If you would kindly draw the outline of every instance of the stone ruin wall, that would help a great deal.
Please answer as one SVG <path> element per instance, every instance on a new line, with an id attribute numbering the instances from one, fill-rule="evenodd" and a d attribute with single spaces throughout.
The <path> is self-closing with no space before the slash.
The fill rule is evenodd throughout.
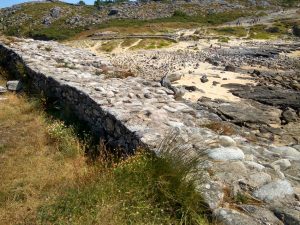
<path id="1" fill-rule="evenodd" d="M 115 147 L 120 147 L 126 149 L 129 153 L 133 153 L 134 149 L 140 146 L 146 147 L 133 132 L 129 130 L 119 121 L 115 117 L 115 116 L 105 110 L 85 92 L 69 85 L 63 83 L 53 77 L 44 74 L 31 68 L 22 59 L 22 57 L 12 50 L 0 44 L 1 65 L 2 64 L 11 71 L 12 71 L 14 76 L 18 77 L 22 77 L 24 71 L 19 71 L 25 69 L 25 71 L 30 89 L 41 93 L 50 100 L 58 100 L 60 104 L 66 109 L 70 110 L 81 121 L 90 128 L 94 135 L 100 138 L 103 138 L 108 141 L 109 145 Z"/>

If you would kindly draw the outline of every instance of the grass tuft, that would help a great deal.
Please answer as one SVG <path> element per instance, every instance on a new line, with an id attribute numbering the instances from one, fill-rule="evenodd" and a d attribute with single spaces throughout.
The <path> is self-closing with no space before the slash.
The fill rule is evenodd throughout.
<path id="1" fill-rule="evenodd" d="M 203 203 L 201 196 L 194 188 L 194 180 L 188 176 L 194 171 L 197 160 L 189 159 L 180 151 L 183 146 L 172 145 L 174 139 L 165 139 L 159 148 L 160 152 L 160 158 L 152 154 L 141 150 L 136 155 L 113 164 L 110 157 L 100 158 L 95 169 L 83 180 L 75 187 L 67 190 L 65 194 L 53 204 L 44 206 L 39 209 L 39 219 L 42 224 L 68 224 L 71 220 L 71 224 L 178 224 L 209 224 L 203 215 L 206 209 Z M 109 153 L 100 155 L 109 155 Z"/>

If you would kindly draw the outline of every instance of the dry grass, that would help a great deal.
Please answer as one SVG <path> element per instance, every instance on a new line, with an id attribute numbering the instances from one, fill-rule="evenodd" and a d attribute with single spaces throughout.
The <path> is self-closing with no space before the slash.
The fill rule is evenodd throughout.
<path id="1" fill-rule="evenodd" d="M 232 135 L 236 134 L 236 132 L 234 128 L 230 124 L 223 122 L 212 122 L 203 126 L 207 128 L 208 128 L 219 134 L 224 135 Z"/>
<path id="2" fill-rule="evenodd" d="M 0 102 L 0 175 L 1 179 L 0 186 L 0 224 L 34 224 L 36 213 L 39 206 L 45 202 L 52 202 L 56 197 L 62 193 L 64 189 L 71 185 L 81 176 L 85 173 L 85 164 L 83 155 L 76 140 L 70 138 L 68 145 L 72 146 L 77 153 L 71 156 L 60 151 L 61 141 L 49 134 L 49 130 L 43 113 L 37 110 L 34 104 L 26 101 L 23 97 L 19 97 L 13 94 L 6 95 L 8 100 Z"/>

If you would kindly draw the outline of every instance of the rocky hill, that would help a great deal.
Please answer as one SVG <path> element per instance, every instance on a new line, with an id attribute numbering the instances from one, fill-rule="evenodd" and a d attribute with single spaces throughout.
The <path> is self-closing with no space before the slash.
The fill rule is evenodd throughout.
<path id="1" fill-rule="evenodd" d="M 216 0 L 210 1 L 206 0 L 196 1 L 187 1 L 157 2 L 152 1 L 146 2 L 131 2 L 106 4 L 100 7 L 75 5 L 56 1 L 51 1 L 28 3 L 18 5 L 0 10 L 0 30 L 8 35 L 30 37 L 42 39 L 55 39 L 60 40 L 69 38 L 85 30 L 93 29 L 105 26 L 109 23 L 127 26 L 131 26 L 146 20 L 153 22 L 175 22 L 179 21 L 184 22 L 192 22 L 204 24 L 218 24 L 236 19 L 241 16 L 254 15 L 253 13 L 259 9 L 266 9 L 275 7 L 274 1 L 268 0 L 249 0 L 245 1 L 235 0 Z M 125 22 L 130 22 L 129 25 Z"/>

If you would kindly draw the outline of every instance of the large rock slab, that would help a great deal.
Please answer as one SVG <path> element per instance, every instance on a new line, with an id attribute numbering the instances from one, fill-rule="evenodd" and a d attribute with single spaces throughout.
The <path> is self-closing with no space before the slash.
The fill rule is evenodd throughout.
<path id="1" fill-rule="evenodd" d="M 264 104 L 285 108 L 289 107 L 295 109 L 300 109 L 300 91 L 297 91 L 285 89 L 274 87 L 261 86 L 249 87 L 245 86 L 241 89 L 235 90 L 232 91 L 233 94 L 238 96 L 242 98 L 255 100 Z"/>
<path id="2" fill-rule="evenodd" d="M 245 123 L 252 124 L 281 124 L 280 116 L 281 118 L 281 110 L 261 104 L 253 102 L 229 102 L 207 101 L 203 101 L 199 100 L 198 104 L 206 107 L 220 115 L 225 119 L 237 124 L 241 124 Z"/>
<path id="3" fill-rule="evenodd" d="M 266 201 L 271 201 L 277 199 L 282 199 L 288 195 L 292 195 L 294 192 L 294 191 L 290 183 L 286 180 L 279 180 L 272 182 L 263 186 L 257 190 L 253 193 L 256 198 Z"/>
<path id="4" fill-rule="evenodd" d="M 282 146 L 280 147 L 274 147 L 270 149 L 271 151 L 279 154 L 283 157 L 289 158 L 297 160 L 300 160 L 300 151 L 299 151 L 294 148 L 287 146 Z"/>
<path id="5" fill-rule="evenodd" d="M 248 216 L 237 211 L 232 209 L 222 208 L 218 208 L 220 209 L 216 209 L 213 213 L 217 220 L 221 222 L 222 224 L 227 225 L 239 225 L 243 224 L 252 225 L 258 225 L 259 223 L 254 220 L 253 219 L 252 217 Z"/>
<path id="6" fill-rule="evenodd" d="M 298 210 L 293 209 L 289 208 L 278 207 L 274 207 L 273 210 L 274 214 L 287 225 L 299 225 L 300 223 L 300 211 Z"/>

